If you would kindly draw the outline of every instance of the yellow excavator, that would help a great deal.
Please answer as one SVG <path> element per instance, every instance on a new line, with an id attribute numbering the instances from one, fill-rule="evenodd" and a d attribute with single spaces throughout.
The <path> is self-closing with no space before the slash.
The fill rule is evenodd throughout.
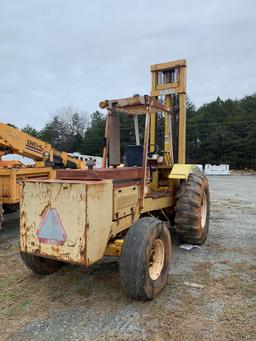
<path id="1" fill-rule="evenodd" d="M 64 168 L 81 169 L 86 167 L 84 161 L 78 158 L 72 157 L 66 152 L 61 152 L 52 147 L 52 145 L 17 129 L 10 125 L 2 123 L 0 123 L 0 229 L 1 229 L 4 217 L 4 212 L 13 212 L 17 210 L 19 206 L 20 196 L 20 182 L 25 179 L 32 178 L 55 178 L 55 168 Z M 32 166 L 25 166 L 22 162 L 14 160 L 12 161 L 2 160 L 2 157 L 7 154 L 17 154 L 34 160 L 35 164 Z"/>

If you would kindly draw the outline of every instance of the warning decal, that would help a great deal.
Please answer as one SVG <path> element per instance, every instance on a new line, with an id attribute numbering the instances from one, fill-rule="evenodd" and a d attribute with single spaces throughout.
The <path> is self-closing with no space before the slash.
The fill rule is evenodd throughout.
<path id="1" fill-rule="evenodd" d="M 57 211 L 55 208 L 47 208 L 44 213 L 41 220 L 39 227 L 36 232 L 38 238 L 41 243 L 60 245 L 63 245 L 67 237 L 67 235 L 64 228 Z"/>

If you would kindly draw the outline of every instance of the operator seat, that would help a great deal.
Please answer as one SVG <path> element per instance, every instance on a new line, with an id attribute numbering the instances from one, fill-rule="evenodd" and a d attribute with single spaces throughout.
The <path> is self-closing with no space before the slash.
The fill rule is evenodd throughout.
<path id="1" fill-rule="evenodd" d="M 125 166 L 128 167 L 142 167 L 143 159 L 143 146 L 141 145 L 129 145 L 126 147 L 125 162 Z"/>

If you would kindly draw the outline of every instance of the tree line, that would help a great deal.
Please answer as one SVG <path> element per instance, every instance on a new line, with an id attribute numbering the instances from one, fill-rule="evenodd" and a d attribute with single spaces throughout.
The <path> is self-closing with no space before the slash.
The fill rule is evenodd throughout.
<path id="1" fill-rule="evenodd" d="M 187 160 L 192 163 L 207 164 L 205 163 L 215 164 L 226 163 L 230 164 L 232 168 L 237 169 L 251 168 L 256 170 L 256 93 L 250 96 L 246 96 L 240 100 L 233 100 L 229 99 L 224 101 L 219 98 L 212 102 L 202 106 L 197 110 L 191 111 L 187 118 Z"/>
<path id="2" fill-rule="evenodd" d="M 233 169 L 256 168 L 256 94 L 245 97 L 239 100 L 222 100 L 219 98 L 196 109 L 191 101 L 187 101 L 187 118 L 186 141 L 187 146 L 186 163 L 204 164 L 209 163 L 213 164 L 228 163 Z M 105 115 L 99 111 L 95 111 L 90 115 L 76 108 L 70 106 L 58 110 L 42 129 L 38 130 L 28 125 L 22 129 L 24 131 L 49 143 L 59 150 L 64 150 L 68 152 L 77 152 L 88 155 L 101 156 L 104 143 Z M 135 143 L 135 138 L 133 121 L 126 116 L 121 114 L 121 153 L 125 153 L 125 145 Z M 158 119 L 158 131 L 159 137 L 163 136 L 162 127 L 163 121 L 160 116 Z M 139 116 L 140 137 L 143 142 L 143 118 Z M 162 145 L 159 145 L 161 151 Z"/>

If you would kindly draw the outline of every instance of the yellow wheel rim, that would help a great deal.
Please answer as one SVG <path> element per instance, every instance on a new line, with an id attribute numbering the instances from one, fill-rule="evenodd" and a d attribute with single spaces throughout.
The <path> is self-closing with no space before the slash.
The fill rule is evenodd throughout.
<path id="1" fill-rule="evenodd" d="M 206 223 L 207 213 L 207 201 L 206 194 L 204 191 L 203 193 L 201 205 L 201 224 L 202 228 L 204 228 Z"/>
<path id="2" fill-rule="evenodd" d="M 152 280 L 156 280 L 160 275 L 163 268 L 164 262 L 165 253 L 164 252 L 164 245 L 161 239 L 156 239 L 153 244 L 152 246 L 149 263 L 149 273 L 150 277 Z"/>

